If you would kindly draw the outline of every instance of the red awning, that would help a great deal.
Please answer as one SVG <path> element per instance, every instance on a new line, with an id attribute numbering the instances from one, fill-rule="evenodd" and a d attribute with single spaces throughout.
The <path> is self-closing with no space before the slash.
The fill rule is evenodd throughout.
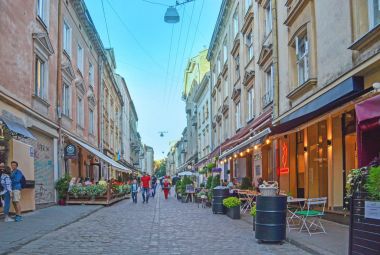
<path id="1" fill-rule="evenodd" d="M 379 156 L 380 150 L 380 138 L 379 134 L 380 130 L 380 94 L 364 101 L 360 103 L 355 106 L 357 121 L 357 134 L 358 150 L 359 166 L 362 167 L 367 165 L 375 158 L 373 157 Z"/>

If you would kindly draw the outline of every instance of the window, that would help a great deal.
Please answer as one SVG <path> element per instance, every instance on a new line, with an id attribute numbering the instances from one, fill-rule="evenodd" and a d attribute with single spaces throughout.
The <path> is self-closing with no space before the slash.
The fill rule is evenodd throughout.
<path id="1" fill-rule="evenodd" d="M 235 60 L 235 67 L 236 79 L 240 78 L 240 57 L 241 56 L 237 55 L 234 60 Z"/>
<path id="2" fill-rule="evenodd" d="M 248 107 L 248 121 L 254 118 L 254 99 L 253 88 L 250 88 L 248 91 L 248 95 L 247 99 L 248 101 L 247 103 Z"/>
<path id="3" fill-rule="evenodd" d="M 221 71 L 221 64 L 220 57 L 219 55 L 217 62 L 217 75 L 219 75 Z"/>
<path id="4" fill-rule="evenodd" d="M 247 13 L 249 9 L 252 4 L 252 0 L 245 0 L 245 12 Z"/>
<path id="5" fill-rule="evenodd" d="M 66 53 L 70 56 L 71 56 L 71 29 L 67 22 L 68 21 L 64 21 L 63 33 L 63 48 Z"/>
<path id="6" fill-rule="evenodd" d="M 236 130 L 240 129 L 241 125 L 241 109 L 240 100 L 237 104 L 236 102 L 235 109 L 235 115 L 236 119 L 235 122 Z"/>
<path id="7" fill-rule="evenodd" d="M 229 86 L 228 81 L 229 80 L 225 79 L 224 86 L 224 96 L 225 98 L 228 97 L 229 93 Z"/>
<path id="8" fill-rule="evenodd" d="M 233 16 L 233 31 L 234 39 L 237 35 L 239 30 L 238 13 L 238 7 L 235 11 L 234 15 Z"/>
<path id="9" fill-rule="evenodd" d="M 94 87 L 94 68 L 91 62 L 89 62 L 89 82 L 90 86 Z"/>
<path id="10" fill-rule="evenodd" d="M 48 18 L 47 11 L 47 0 L 37 0 L 37 15 L 40 19 L 40 20 L 44 22 L 45 25 L 47 25 L 47 16 Z"/>
<path id="11" fill-rule="evenodd" d="M 369 29 L 371 29 L 380 24 L 380 1 L 378 0 L 368 0 L 368 11 L 369 25 Z"/>
<path id="12" fill-rule="evenodd" d="M 35 95 L 43 99 L 46 99 L 47 91 L 47 64 L 37 56 L 35 58 Z"/>
<path id="13" fill-rule="evenodd" d="M 228 56 L 227 45 L 227 40 L 225 39 L 223 43 L 223 60 L 225 64 L 227 61 Z"/>
<path id="14" fill-rule="evenodd" d="M 83 74 L 83 60 L 84 62 L 83 57 L 84 59 L 83 48 L 81 47 L 82 46 L 78 44 L 77 51 L 77 66 L 81 73 Z"/>
<path id="15" fill-rule="evenodd" d="M 271 65 L 269 69 L 266 71 L 265 80 L 265 93 L 263 99 L 263 105 L 264 107 L 271 103 L 273 100 L 273 65 Z"/>
<path id="16" fill-rule="evenodd" d="M 80 97 L 78 97 L 77 100 L 77 124 L 82 127 L 84 127 L 84 118 L 83 103 L 83 99 Z"/>
<path id="17" fill-rule="evenodd" d="M 246 36 L 246 40 L 245 40 L 247 48 L 247 51 L 248 61 L 252 59 L 253 57 L 253 36 L 252 29 Z"/>
<path id="18" fill-rule="evenodd" d="M 94 111 L 91 109 L 89 109 L 89 132 L 90 134 L 94 134 Z"/>
<path id="19" fill-rule="evenodd" d="M 309 77 L 309 73 L 308 48 L 308 43 L 306 35 L 302 37 L 295 37 L 295 46 L 297 63 L 298 83 L 298 85 L 300 85 L 307 81 Z"/>
<path id="20" fill-rule="evenodd" d="M 64 83 L 63 85 L 63 89 L 62 98 L 63 96 L 62 105 L 62 113 L 68 117 L 70 116 L 70 105 L 71 107 L 70 98 L 70 88 L 68 84 Z"/>
<path id="21" fill-rule="evenodd" d="M 271 2 L 270 0 L 268 4 L 265 8 L 265 31 L 266 33 L 264 34 L 268 35 L 272 30 L 272 17 L 271 6 Z"/>

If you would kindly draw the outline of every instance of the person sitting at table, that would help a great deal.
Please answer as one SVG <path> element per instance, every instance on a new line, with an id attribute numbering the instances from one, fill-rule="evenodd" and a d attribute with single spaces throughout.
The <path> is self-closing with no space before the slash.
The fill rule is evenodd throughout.
<path id="1" fill-rule="evenodd" d="M 264 181 L 262 177 L 259 177 L 257 180 L 258 184 L 256 188 L 256 191 L 259 192 L 260 192 L 260 185 L 262 185 Z"/>

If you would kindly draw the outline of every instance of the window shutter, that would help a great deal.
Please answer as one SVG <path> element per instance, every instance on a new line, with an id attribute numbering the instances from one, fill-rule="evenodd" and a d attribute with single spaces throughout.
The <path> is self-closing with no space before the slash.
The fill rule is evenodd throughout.
<path id="1" fill-rule="evenodd" d="M 296 36 L 295 39 L 295 45 L 296 55 L 297 57 L 299 52 L 298 49 L 299 45 L 298 36 Z"/>

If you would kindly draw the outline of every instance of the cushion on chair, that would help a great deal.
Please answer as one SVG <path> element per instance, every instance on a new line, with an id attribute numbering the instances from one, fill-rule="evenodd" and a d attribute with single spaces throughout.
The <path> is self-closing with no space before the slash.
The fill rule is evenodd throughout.
<path id="1" fill-rule="evenodd" d="M 314 210 L 306 211 L 308 210 L 304 210 L 300 211 L 294 213 L 297 215 L 306 216 L 322 216 L 324 215 L 323 212 Z"/>

